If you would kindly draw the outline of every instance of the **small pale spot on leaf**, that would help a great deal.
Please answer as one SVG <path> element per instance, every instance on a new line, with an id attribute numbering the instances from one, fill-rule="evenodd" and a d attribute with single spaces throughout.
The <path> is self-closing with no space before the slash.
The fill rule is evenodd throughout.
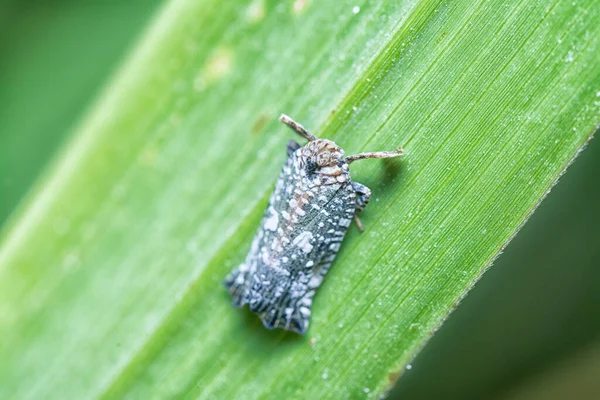
<path id="1" fill-rule="evenodd" d="M 308 5 L 308 1 L 310 0 L 295 0 L 293 4 L 293 12 L 296 14 L 301 14 L 304 12 Z"/>
<path id="2" fill-rule="evenodd" d="M 201 92 L 216 81 L 226 75 L 230 73 L 233 67 L 234 55 L 230 48 L 220 48 L 210 57 L 195 79 L 194 84 L 195 90 Z"/>
<path id="3" fill-rule="evenodd" d="M 254 23 L 258 23 L 264 18 L 265 14 L 265 0 L 253 0 L 250 4 L 246 10 L 246 16 L 249 22 Z"/>

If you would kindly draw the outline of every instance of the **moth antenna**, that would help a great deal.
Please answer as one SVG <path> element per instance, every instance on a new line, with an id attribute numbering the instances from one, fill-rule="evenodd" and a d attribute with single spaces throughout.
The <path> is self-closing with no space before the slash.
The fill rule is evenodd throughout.
<path id="1" fill-rule="evenodd" d="M 361 153 L 353 155 L 347 156 L 345 159 L 348 164 L 354 161 L 362 159 L 373 158 L 390 158 L 399 157 L 404 155 L 402 147 L 401 147 L 393 151 L 369 152 Z"/>
<path id="2" fill-rule="evenodd" d="M 284 114 L 280 115 L 279 120 L 295 131 L 297 133 L 309 141 L 317 140 L 316 136 L 306 130 L 302 125 L 298 123 L 288 116 Z"/>

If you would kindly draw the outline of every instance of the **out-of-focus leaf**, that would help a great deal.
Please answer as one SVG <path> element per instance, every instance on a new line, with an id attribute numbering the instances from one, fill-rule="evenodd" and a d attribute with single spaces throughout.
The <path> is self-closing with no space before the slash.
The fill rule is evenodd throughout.
<path id="1" fill-rule="evenodd" d="M 159 0 L 147 0 L 132 2 L 106 1 L 102 2 L 53 0 L 49 1 L 0 1 L 0 227 L 5 222 L 73 127 L 102 85 L 109 77 L 128 47 L 132 46 L 135 37 L 150 17 Z"/>

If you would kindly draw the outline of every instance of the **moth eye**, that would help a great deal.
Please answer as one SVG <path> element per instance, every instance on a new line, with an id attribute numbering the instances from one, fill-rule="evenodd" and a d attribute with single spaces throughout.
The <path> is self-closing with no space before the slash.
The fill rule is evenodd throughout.
<path id="1" fill-rule="evenodd" d="M 308 175 L 310 175 L 314 173 L 317 169 L 318 167 L 316 163 L 311 159 L 308 159 L 306 162 L 306 170 Z"/>
<path id="2" fill-rule="evenodd" d="M 330 158 L 330 153 L 328 152 L 322 152 L 317 155 L 317 164 L 322 167 L 328 165 Z"/>

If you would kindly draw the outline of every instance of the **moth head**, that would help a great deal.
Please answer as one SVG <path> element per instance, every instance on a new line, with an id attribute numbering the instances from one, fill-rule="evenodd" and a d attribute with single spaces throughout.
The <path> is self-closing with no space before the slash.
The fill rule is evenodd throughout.
<path id="1" fill-rule="evenodd" d="M 316 139 L 306 144 L 301 153 L 301 163 L 303 166 L 304 174 L 313 185 L 324 184 L 341 183 L 349 180 L 348 173 L 348 165 L 345 159 L 343 150 L 333 142 L 325 139 Z"/>

